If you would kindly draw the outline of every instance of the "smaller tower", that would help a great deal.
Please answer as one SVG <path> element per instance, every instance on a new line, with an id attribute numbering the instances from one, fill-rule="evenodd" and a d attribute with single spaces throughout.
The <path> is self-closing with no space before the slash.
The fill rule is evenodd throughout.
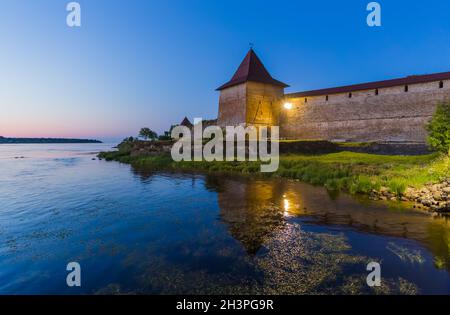
<path id="1" fill-rule="evenodd" d="M 184 126 L 190 128 L 190 130 L 193 126 L 193 125 L 189 120 L 186 116 L 180 124 L 180 126 Z"/>
<path id="2" fill-rule="evenodd" d="M 242 125 L 267 126 L 278 125 L 279 114 L 282 100 L 284 96 L 284 90 L 288 85 L 272 78 L 252 48 L 251 48 L 230 81 L 223 85 L 217 89 L 220 93 L 218 121 L 220 127 Z"/>

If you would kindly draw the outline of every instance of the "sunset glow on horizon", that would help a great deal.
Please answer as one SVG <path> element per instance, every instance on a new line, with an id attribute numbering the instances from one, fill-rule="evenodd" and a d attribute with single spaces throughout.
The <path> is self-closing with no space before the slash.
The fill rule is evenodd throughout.
<path id="1" fill-rule="evenodd" d="M 321 3 L 282 0 L 262 6 L 256 0 L 204 1 L 198 0 L 136 1 L 131 5 L 125 1 L 78 1 L 82 9 L 82 27 L 69 28 L 66 24 L 66 0 L 23 1 L 19 0 L 3 2 L 0 14 L 0 36 L 2 43 L 0 54 L 0 136 L 13 137 L 124 138 L 137 135 L 140 127 L 149 127 L 160 134 L 186 117 L 216 118 L 219 94 L 214 90 L 229 79 L 252 43 L 271 74 L 291 86 L 286 93 L 401 77 L 409 75 L 450 71 L 450 43 L 440 39 L 450 37 L 449 3 L 431 0 L 424 6 L 420 0 L 387 2 L 383 8 L 383 26 L 377 29 L 366 27 L 366 2 L 358 4 L 340 1 L 328 1 Z M 429 49 L 438 45 L 440 49 Z"/>

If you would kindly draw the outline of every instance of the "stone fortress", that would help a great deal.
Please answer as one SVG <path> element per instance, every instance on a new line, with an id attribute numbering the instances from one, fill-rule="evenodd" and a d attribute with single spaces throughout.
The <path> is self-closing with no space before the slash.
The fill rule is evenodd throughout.
<path id="1" fill-rule="evenodd" d="M 266 69 L 252 48 L 244 59 L 231 80 L 217 89 L 220 93 L 219 110 L 217 124 L 222 127 L 239 125 L 270 126 L 279 126 L 281 139 L 347 141 L 408 142 L 424 143 L 426 139 L 425 125 L 432 116 L 439 102 L 450 100 L 450 72 L 425 75 L 417 75 L 404 78 L 287 94 L 283 90 L 289 86 L 273 78 Z"/>

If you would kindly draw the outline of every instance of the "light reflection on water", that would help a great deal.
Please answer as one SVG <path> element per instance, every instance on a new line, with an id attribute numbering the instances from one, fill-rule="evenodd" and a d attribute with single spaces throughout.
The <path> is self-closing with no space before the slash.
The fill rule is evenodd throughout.
<path id="1" fill-rule="evenodd" d="M 385 293 L 450 293 L 450 224 L 445 218 L 436 218 L 391 204 L 386 204 L 329 193 L 324 189 L 296 182 L 183 174 L 153 174 L 117 163 L 92 160 L 95 152 L 109 147 L 96 144 L 70 145 L 9 145 L 0 147 L 0 294 L 29 294 L 110 294 L 236 293 L 276 294 L 329 293 L 334 294 Z M 366 266 L 369 261 L 381 261 L 383 281 L 382 288 L 370 289 L 365 284 Z M 82 288 L 68 288 L 65 284 L 67 262 L 78 261 L 82 267 Z"/>

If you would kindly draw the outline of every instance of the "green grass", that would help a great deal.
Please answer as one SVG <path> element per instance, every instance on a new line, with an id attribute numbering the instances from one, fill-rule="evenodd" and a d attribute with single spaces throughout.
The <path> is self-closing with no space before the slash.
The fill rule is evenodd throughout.
<path id="1" fill-rule="evenodd" d="M 353 193 L 366 193 L 373 189 L 377 190 L 382 186 L 387 187 L 393 192 L 400 194 L 409 186 L 419 188 L 430 182 L 436 182 L 450 175 L 450 165 L 448 156 L 440 156 L 436 154 L 417 156 L 391 156 L 346 152 L 335 153 L 317 156 L 301 156 L 295 155 L 282 157 L 282 162 L 278 172 L 284 173 L 288 170 L 297 172 L 296 178 L 309 182 L 324 185 L 332 189 L 346 189 Z"/>
<path id="2" fill-rule="evenodd" d="M 220 173 L 236 173 L 255 176 L 281 177 L 300 180 L 311 184 L 324 186 L 331 190 L 344 190 L 353 193 L 368 193 L 373 189 L 378 190 L 382 187 L 386 187 L 400 196 L 408 186 L 419 188 L 428 183 L 436 182 L 450 176 L 450 157 L 436 154 L 417 156 L 392 156 L 347 152 L 343 152 L 319 155 L 304 155 L 294 154 L 281 156 L 279 170 L 274 174 L 260 173 L 260 162 L 254 162 L 174 162 L 169 155 L 161 155 L 148 157 L 131 157 L 128 151 L 124 152 L 114 152 L 102 153 L 100 157 L 125 163 L 129 163 L 136 167 L 152 170 L 194 171 Z"/>
<path id="3" fill-rule="evenodd" d="M 361 147 L 367 147 L 373 144 L 372 142 L 339 142 L 335 144 L 338 144 L 340 148 L 341 147 L 344 148 Z"/>

